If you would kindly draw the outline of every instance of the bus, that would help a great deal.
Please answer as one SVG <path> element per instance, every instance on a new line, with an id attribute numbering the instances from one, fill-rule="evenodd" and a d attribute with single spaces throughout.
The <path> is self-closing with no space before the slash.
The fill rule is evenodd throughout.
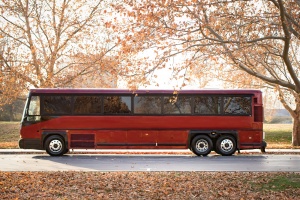
<path id="1" fill-rule="evenodd" d="M 45 150 L 50 156 L 60 156 L 66 153 L 71 149 L 189 149 L 198 156 L 206 156 L 213 151 L 224 156 L 229 156 L 240 150 L 251 149 L 260 149 L 264 153 L 266 146 L 263 130 L 263 113 L 262 92 L 258 90 L 173 90 L 143 90 L 115 89 L 31 89 L 27 98 L 21 123 L 19 147 L 23 149 L 32 149 Z"/>

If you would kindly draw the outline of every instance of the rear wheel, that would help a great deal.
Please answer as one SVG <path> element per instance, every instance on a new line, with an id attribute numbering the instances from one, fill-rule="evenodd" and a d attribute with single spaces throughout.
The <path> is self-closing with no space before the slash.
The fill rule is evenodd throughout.
<path id="1" fill-rule="evenodd" d="M 229 156 L 235 153 L 236 149 L 236 141 L 234 137 L 229 135 L 224 135 L 219 137 L 216 143 L 216 152 L 224 156 Z"/>
<path id="2" fill-rule="evenodd" d="M 48 137 L 45 143 L 46 152 L 50 155 L 53 156 L 60 156 L 66 153 L 66 148 L 65 143 L 62 137 L 61 137 L 57 135 L 53 135 L 53 136 Z"/>
<path id="3" fill-rule="evenodd" d="M 193 139 L 191 144 L 191 148 L 193 152 L 194 153 L 199 156 L 207 156 L 211 151 L 213 147 L 213 145 L 212 141 L 208 136 L 202 135 L 198 135 Z"/>

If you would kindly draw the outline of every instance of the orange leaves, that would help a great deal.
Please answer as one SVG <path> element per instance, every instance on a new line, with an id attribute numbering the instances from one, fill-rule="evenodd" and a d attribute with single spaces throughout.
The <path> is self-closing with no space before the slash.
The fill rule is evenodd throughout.
<path id="1" fill-rule="evenodd" d="M 1 198 L 6 199 L 28 199 L 35 198 L 58 199 L 141 199 L 241 199 L 270 199 L 275 196 L 278 199 L 287 199 L 299 196 L 300 191 L 296 189 L 292 190 L 286 189 L 274 191 L 261 188 L 273 178 L 279 175 L 284 176 L 294 176 L 290 173 L 281 173 L 231 172 L 162 172 L 81 172 L 0 172 L 0 186 Z"/>
<path id="2" fill-rule="evenodd" d="M 109 22 L 105 22 L 105 27 L 107 28 L 111 28 L 112 22 L 111 21 Z"/>

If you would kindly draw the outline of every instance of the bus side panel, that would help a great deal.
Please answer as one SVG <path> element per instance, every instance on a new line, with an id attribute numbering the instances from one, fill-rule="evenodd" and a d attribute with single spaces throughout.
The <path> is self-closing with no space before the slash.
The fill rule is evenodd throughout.
<path id="1" fill-rule="evenodd" d="M 158 132 L 157 143 L 159 147 L 164 148 L 162 147 L 169 148 L 188 148 L 187 142 L 188 140 L 188 135 L 189 131 L 187 130 L 177 131 L 179 130 L 167 130 L 163 131 L 160 131 Z"/>
<path id="2" fill-rule="evenodd" d="M 127 145 L 130 146 L 137 146 L 144 147 L 142 146 L 149 147 L 155 147 L 156 145 L 157 131 L 153 130 L 131 130 L 127 131 Z"/>
<path id="3" fill-rule="evenodd" d="M 69 130 L 69 140 L 74 142 L 69 144 L 69 148 L 107 148 L 114 149 L 123 148 L 121 149 L 132 148 L 187 148 L 187 144 L 188 131 L 193 130 L 235 130 L 239 132 L 238 142 L 238 146 L 242 149 L 259 148 L 262 143 L 262 123 L 253 123 L 253 116 L 61 116 L 57 117 L 52 117 L 39 123 L 29 125 L 23 124 L 21 131 L 21 137 L 20 148 L 34 148 L 39 149 L 43 141 L 41 141 L 41 132 L 44 130 Z M 136 143 L 148 144 L 142 146 Z M 80 144 L 86 140 L 88 141 L 84 144 Z M 135 145 L 127 145 L 131 143 Z M 31 147 L 27 146 L 29 143 Z"/>
<path id="4" fill-rule="evenodd" d="M 24 122 L 22 123 L 22 129 L 21 127 L 20 134 L 19 147 L 23 149 L 37 149 L 42 150 L 43 148 L 43 141 L 42 141 L 40 128 L 41 124 L 39 123 L 31 124 Z"/>
<path id="5" fill-rule="evenodd" d="M 95 130 L 99 129 L 106 130 L 170 130 L 194 130 L 192 129 L 200 130 L 198 129 L 207 130 L 211 129 L 220 130 L 231 130 L 252 129 L 252 122 L 253 120 L 251 116 L 64 116 L 55 118 L 42 122 L 41 129 L 58 129 L 62 130 L 64 129 L 75 130 L 73 129 L 81 130 L 88 129 Z"/>
<path id="6" fill-rule="evenodd" d="M 127 131 L 125 130 L 97 130 L 96 133 L 96 148 L 101 149 L 126 149 L 126 135 Z"/>
<path id="7" fill-rule="evenodd" d="M 262 131 L 239 131 L 239 149 L 253 149 L 261 148 L 262 142 Z"/>
<path id="8" fill-rule="evenodd" d="M 163 149 L 182 149 L 187 148 L 187 141 L 188 131 L 181 131 L 173 130 L 175 131 L 161 130 L 116 130 L 118 131 L 110 130 L 98 130 L 96 133 L 96 148 L 103 149 Z"/>

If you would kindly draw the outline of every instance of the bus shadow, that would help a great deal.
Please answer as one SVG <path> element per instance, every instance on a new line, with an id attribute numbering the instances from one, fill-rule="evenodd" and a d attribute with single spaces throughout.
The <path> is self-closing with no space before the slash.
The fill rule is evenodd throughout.
<path id="1" fill-rule="evenodd" d="M 210 155 L 205 157 L 201 157 L 193 155 L 126 155 L 87 155 L 68 154 L 67 155 L 55 157 L 46 155 L 37 155 L 33 156 L 33 159 L 44 161 L 46 161 L 47 169 L 55 171 L 129 171 L 196 171 L 194 170 L 203 171 L 211 171 L 213 165 L 217 172 L 218 170 L 217 166 L 226 163 L 232 164 L 236 163 L 242 163 L 246 160 L 256 160 L 256 162 L 262 162 L 267 158 L 263 155 L 255 156 L 246 156 L 236 155 L 230 156 Z"/>

